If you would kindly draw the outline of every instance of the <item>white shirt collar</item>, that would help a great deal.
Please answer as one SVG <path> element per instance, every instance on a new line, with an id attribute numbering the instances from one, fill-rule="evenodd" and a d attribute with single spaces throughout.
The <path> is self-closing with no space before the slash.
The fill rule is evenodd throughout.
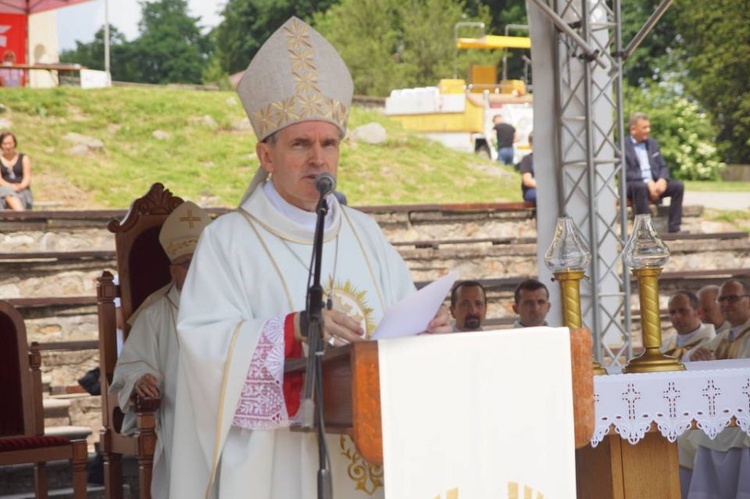
<path id="1" fill-rule="evenodd" d="M 273 206 L 291 221 L 304 227 L 309 230 L 314 231 L 317 218 L 316 213 L 303 210 L 291 204 L 282 197 L 275 188 L 272 181 L 266 181 L 263 187 L 265 194 Z M 326 217 L 325 224 L 325 229 L 330 228 L 335 219 L 335 212 L 338 208 L 338 203 L 331 202 L 332 194 L 326 198 L 329 206 L 329 212 Z"/>

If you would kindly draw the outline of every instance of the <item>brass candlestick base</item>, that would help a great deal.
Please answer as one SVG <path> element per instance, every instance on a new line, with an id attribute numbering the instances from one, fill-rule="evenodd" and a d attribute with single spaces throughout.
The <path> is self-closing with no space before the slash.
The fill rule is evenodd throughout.
<path id="1" fill-rule="evenodd" d="M 562 303 L 563 322 L 566 327 L 573 329 L 582 327 L 582 321 L 580 303 L 580 281 L 584 276 L 583 270 L 566 270 L 553 273 L 555 278 L 560 283 Z M 607 371 L 600 365 L 596 359 L 592 359 L 594 375 L 606 375 Z"/>
<path id="2" fill-rule="evenodd" d="M 676 359 L 665 355 L 660 351 L 662 342 L 659 302 L 659 294 L 658 277 L 663 269 L 656 267 L 647 267 L 631 270 L 638 280 L 641 311 L 643 344 L 646 350 L 641 356 L 630 360 L 623 369 L 623 373 L 640 373 L 685 370 L 684 365 Z"/>
<path id="3" fill-rule="evenodd" d="M 664 355 L 659 349 L 648 349 L 638 357 L 631 359 L 623 369 L 622 373 L 639 373 L 660 372 L 685 370 L 685 366 L 675 358 Z"/>

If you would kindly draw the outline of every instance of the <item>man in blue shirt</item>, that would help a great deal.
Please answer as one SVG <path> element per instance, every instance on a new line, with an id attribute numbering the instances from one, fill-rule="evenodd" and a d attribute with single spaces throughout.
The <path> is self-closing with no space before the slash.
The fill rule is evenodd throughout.
<path id="1" fill-rule="evenodd" d="M 635 214 L 649 214 L 649 201 L 659 204 L 664 197 L 671 197 L 669 212 L 668 229 L 670 233 L 679 232 L 682 218 L 682 206 L 684 191 L 684 185 L 681 181 L 670 179 L 669 171 L 660 152 L 657 141 L 650 137 L 650 122 L 648 116 L 644 113 L 637 112 L 632 115 L 629 122 L 630 134 L 625 140 L 624 148 L 625 154 L 627 190 L 627 196 L 631 201 Z"/>

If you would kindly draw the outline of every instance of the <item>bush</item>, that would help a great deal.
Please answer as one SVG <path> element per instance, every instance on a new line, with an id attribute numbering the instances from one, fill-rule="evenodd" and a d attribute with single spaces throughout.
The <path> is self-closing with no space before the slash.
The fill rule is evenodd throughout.
<path id="1" fill-rule="evenodd" d="M 651 136 L 659 142 L 662 154 L 673 178 L 685 180 L 719 180 L 721 171 L 727 166 L 721 161 L 715 141 L 716 133 L 708 115 L 700 110 L 697 105 L 676 92 L 672 83 L 651 84 L 645 88 L 626 87 L 624 92 L 625 108 L 625 129 L 628 129 L 627 122 L 631 113 L 638 111 L 648 113 L 651 124 Z"/>

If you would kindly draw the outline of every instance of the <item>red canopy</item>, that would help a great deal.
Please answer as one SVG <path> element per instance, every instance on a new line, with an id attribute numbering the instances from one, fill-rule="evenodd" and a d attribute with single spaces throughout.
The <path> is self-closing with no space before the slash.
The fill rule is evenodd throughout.
<path id="1" fill-rule="evenodd" d="M 0 13 L 24 14 L 28 15 L 55 9 L 86 2 L 92 0 L 0 0 Z"/>

